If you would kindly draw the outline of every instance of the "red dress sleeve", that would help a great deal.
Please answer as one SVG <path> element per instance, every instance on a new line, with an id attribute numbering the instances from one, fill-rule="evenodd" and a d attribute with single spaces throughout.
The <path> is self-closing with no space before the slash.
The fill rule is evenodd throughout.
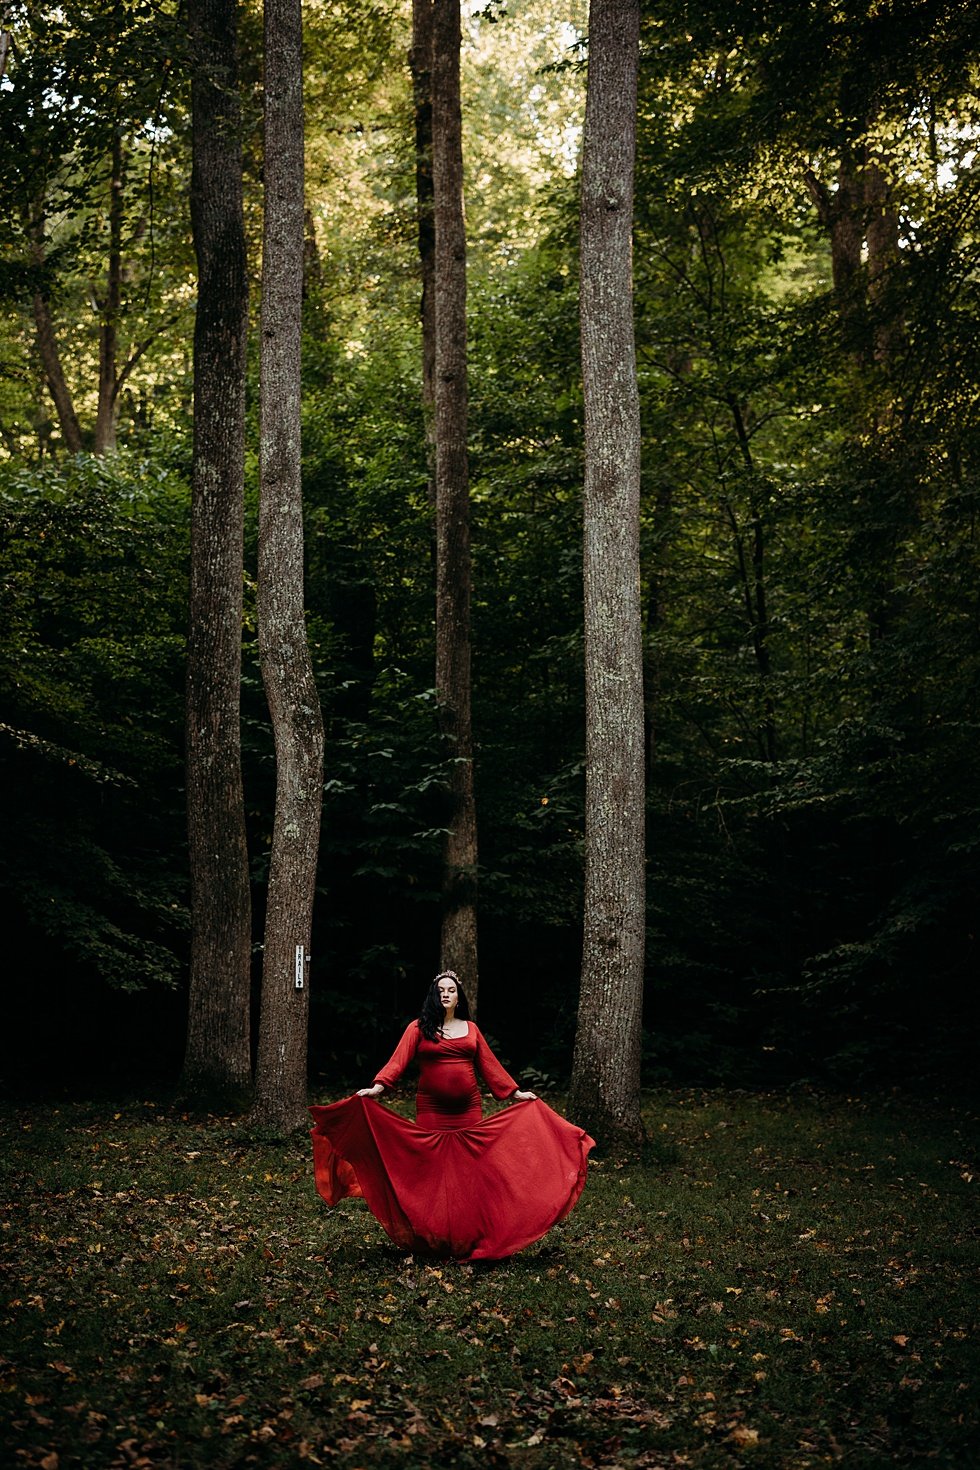
<path id="1" fill-rule="evenodd" d="M 407 1027 L 392 1056 L 388 1062 L 375 1076 L 374 1080 L 389 1088 L 400 1078 L 415 1055 L 418 1048 L 421 1032 L 417 1021 L 413 1020 Z"/>
<path id="2" fill-rule="evenodd" d="M 492 1052 L 479 1029 L 473 1026 L 476 1033 L 477 1049 L 475 1063 L 479 1072 L 494 1098 L 501 1100 L 508 1098 L 518 1089 L 518 1084 L 503 1067 Z"/>

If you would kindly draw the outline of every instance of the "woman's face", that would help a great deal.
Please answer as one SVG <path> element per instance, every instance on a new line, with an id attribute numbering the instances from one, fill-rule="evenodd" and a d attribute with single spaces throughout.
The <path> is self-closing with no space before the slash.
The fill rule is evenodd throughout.
<path id="1" fill-rule="evenodd" d="M 451 979 L 445 978 L 438 981 L 438 992 L 440 1001 L 445 1011 L 450 1012 L 455 1010 L 458 998 L 458 988 L 456 982 Z"/>

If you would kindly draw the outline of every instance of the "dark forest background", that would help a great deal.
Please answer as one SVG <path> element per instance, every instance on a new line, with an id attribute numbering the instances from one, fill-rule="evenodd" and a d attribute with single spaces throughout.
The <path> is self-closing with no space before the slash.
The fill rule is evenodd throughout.
<path id="1" fill-rule="evenodd" d="M 643 509 L 649 844 L 645 1081 L 956 1089 L 971 1083 L 980 865 L 980 579 L 977 15 L 956 3 L 664 4 L 644 6 L 635 238 L 635 300 L 644 434 Z M 186 41 L 175 5 L 27 7 L 31 42 L 10 56 L 2 89 L 0 285 L 6 308 L 0 335 L 0 912 L 6 973 L 3 1078 L 7 1087 L 137 1085 L 178 1075 L 186 1017 L 187 885 L 182 773 L 194 279 L 187 197 L 190 164 Z M 335 3 L 307 7 L 308 173 L 304 438 L 308 624 L 328 737 L 312 973 L 311 1071 L 326 1088 L 367 1079 L 418 1002 L 436 963 L 447 766 L 433 701 L 433 548 L 420 377 L 412 119 L 404 5 Z M 480 846 L 481 1022 L 512 1067 L 560 1084 L 570 1066 L 581 942 L 583 759 L 581 544 L 582 427 L 577 308 L 577 151 L 584 85 L 583 10 L 532 1 L 480 9 L 463 28 L 468 220 L 476 770 Z M 257 425 L 253 416 L 248 485 L 244 730 L 256 935 L 260 935 L 275 773 L 253 628 Z M 243 50 L 256 320 L 260 160 L 258 48 L 246 22 Z M 46 311 L 80 425 L 83 450 L 72 454 L 50 402 L 38 336 Z"/>

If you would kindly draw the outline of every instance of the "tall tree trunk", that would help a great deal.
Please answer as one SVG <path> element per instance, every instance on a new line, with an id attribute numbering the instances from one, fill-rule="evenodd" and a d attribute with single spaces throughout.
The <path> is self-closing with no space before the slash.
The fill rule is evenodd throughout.
<path id="1" fill-rule="evenodd" d="M 877 157 L 865 147 L 858 166 L 849 147 L 843 147 L 837 192 L 834 197 L 808 173 L 807 181 L 821 221 L 829 233 L 835 292 L 842 324 L 858 370 L 870 385 L 870 371 L 877 367 L 880 379 L 874 391 L 863 394 L 862 418 L 856 432 L 863 444 L 884 440 L 899 406 L 885 384 L 906 342 L 906 320 L 896 300 L 895 283 L 900 259 L 900 223 L 890 185 Z M 909 502 L 906 527 L 891 519 L 875 537 L 879 549 L 873 559 L 878 571 L 869 579 L 868 636 L 872 646 L 887 637 L 895 616 L 894 547 L 918 517 L 915 506 Z M 873 130 L 875 115 L 863 119 L 867 132 Z"/>
<path id="2" fill-rule="evenodd" d="M 830 244 L 832 277 L 838 312 L 848 347 L 859 362 L 864 360 L 866 349 L 865 335 L 866 319 L 861 255 L 863 242 L 863 186 L 857 164 L 849 148 L 844 147 L 838 168 L 836 190 L 832 192 L 809 168 L 804 177 Z"/>
<path id="3" fill-rule="evenodd" d="M 569 1112 L 602 1143 L 613 1149 L 635 1145 L 641 1139 L 640 1068 L 645 926 L 645 828 L 643 688 L 639 548 L 640 431 L 632 303 L 632 225 L 639 17 L 638 0 L 591 0 L 581 208 L 581 324 L 585 427 L 584 544 L 586 728 L 585 898 L 583 963 Z"/>
<path id="4" fill-rule="evenodd" d="M 64 445 L 70 454 L 80 453 L 83 447 L 81 430 L 63 368 L 48 297 L 46 291 L 40 283 L 33 293 L 32 303 L 38 352 L 57 415 Z M 27 224 L 27 228 L 33 260 L 40 269 L 44 263 L 44 213 L 43 202 L 39 202 Z"/>
<path id="5" fill-rule="evenodd" d="M 435 233 L 433 179 L 432 133 L 433 0 L 413 0 L 413 24 L 410 62 L 412 75 L 415 125 L 417 232 L 422 284 L 420 308 L 422 347 L 422 395 L 429 474 L 429 500 L 435 502 L 435 449 L 434 426 L 435 396 L 435 295 L 434 291 Z"/>
<path id="6" fill-rule="evenodd" d="M 893 301 L 895 276 L 898 268 L 900 228 L 898 212 L 887 177 L 874 157 L 868 156 L 864 171 L 864 200 L 866 221 L 868 294 L 872 317 L 872 338 L 874 360 L 886 367 L 890 367 L 905 343 L 905 320 Z"/>
<path id="7" fill-rule="evenodd" d="M 189 18 L 194 54 L 191 211 L 199 279 L 194 342 L 194 444 L 187 696 L 187 795 L 191 898 L 190 1014 L 182 1083 L 191 1096 L 243 1091 L 251 1086 L 250 1017 L 251 915 L 240 745 L 240 690 L 243 569 L 243 503 L 248 285 L 242 190 L 242 163 L 237 65 L 237 0 L 191 0 Z"/>
<path id="8" fill-rule="evenodd" d="M 859 164 L 849 148 L 844 147 L 839 167 L 836 193 L 832 194 L 810 169 L 806 175 L 807 184 L 830 243 L 833 284 L 841 320 L 858 365 L 864 368 L 874 361 L 889 367 L 905 342 L 905 321 L 892 299 L 892 287 L 899 260 L 899 219 L 889 182 L 876 157 L 865 148 Z M 866 266 L 861 261 L 866 249 Z"/>
<path id="9" fill-rule="evenodd" d="M 114 135 L 111 156 L 109 219 L 109 249 L 106 283 L 106 293 L 101 312 L 98 399 L 94 446 L 95 453 L 99 455 L 115 450 L 118 400 L 117 356 L 118 323 L 122 297 L 122 250 L 124 163 L 122 138 L 118 132 Z"/>
<path id="10" fill-rule="evenodd" d="M 750 628 L 764 714 L 762 723 L 757 732 L 761 759 L 774 764 L 777 759 L 776 709 L 772 691 L 772 673 L 769 639 L 771 630 L 766 577 L 766 541 L 763 517 L 756 480 L 756 471 L 745 414 L 736 394 L 728 394 L 726 400 L 731 411 L 740 453 L 746 471 L 752 540 L 751 558 L 747 558 L 735 510 L 729 501 L 727 508 L 733 533 L 747 619 Z"/>
<path id="11" fill-rule="evenodd" d="M 301 471 L 301 343 L 304 236 L 304 159 L 301 0 L 265 0 L 265 188 L 261 325 L 261 407 L 258 629 L 261 667 L 275 738 L 277 781 L 265 931 L 261 1012 L 253 1122 L 282 1134 L 305 1125 L 308 999 L 304 958 L 309 952 L 322 798 L 323 724 L 308 645 L 304 611 L 304 556 Z"/>
<path id="12" fill-rule="evenodd" d="M 458 972 L 475 1012 L 478 983 L 477 940 L 477 829 L 474 793 L 471 706 L 471 582 L 467 432 L 466 245 L 464 220 L 460 88 L 460 0 L 433 0 L 432 155 L 435 235 L 435 310 L 436 574 L 436 688 L 442 730 L 451 759 L 451 802 L 444 853 L 441 964 Z"/>

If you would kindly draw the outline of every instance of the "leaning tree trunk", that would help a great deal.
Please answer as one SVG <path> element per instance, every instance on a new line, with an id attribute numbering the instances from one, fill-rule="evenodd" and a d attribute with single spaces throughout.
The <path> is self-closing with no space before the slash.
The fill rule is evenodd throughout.
<path id="1" fill-rule="evenodd" d="M 194 443 L 187 696 L 187 795 L 191 896 L 191 945 L 189 1023 L 182 1085 L 191 1096 L 242 1092 L 251 1086 L 250 1017 L 251 914 L 240 744 L 240 689 L 243 567 L 243 501 L 248 283 L 243 207 L 237 59 L 237 0 L 192 0 L 189 12 L 194 57 L 191 210 L 199 278 L 194 344 Z"/>
<path id="2" fill-rule="evenodd" d="M 45 259 L 44 238 L 45 213 L 43 198 L 37 202 L 33 213 L 27 222 L 32 258 L 41 278 L 33 293 L 32 302 L 38 352 L 57 415 L 64 445 L 70 454 L 80 453 L 83 447 L 81 430 L 65 375 L 50 307 L 49 293 L 42 283 Z"/>
<path id="3" fill-rule="evenodd" d="M 641 1139 L 640 1063 L 645 923 L 644 723 L 639 548 L 640 433 L 632 303 L 632 221 L 639 17 L 638 0 L 591 0 L 581 208 L 581 325 L 585 426 L 584 553 L 586 733 L 585 896 L 583 963 L 569 1112 L 603 1144 L 614 1149 L 632 1146 Z"/>
<path id="4" fill-rule="evenodd" d="M 474 793 L 470 655 L 471 589 L 467 423 L 466 245 L 464 220 L 460 88 L 460 0 L 433 0 L 432 141 L 435 240 L 434 287 L 435 342 L 436 574 L 436 690 L 442 730 L 451 762 L 450 803 L 443 863 L 443 910 L 440 964 L 459 973 L 475 1015 L 478 986 L 476 901 L 477 895 L 477 825 Z"/>
<path id="5" fill-rule="evenodd" d="M 261 667 L 275 738 L 277 781 L 265 931 L 261 1011 L 253 1123 L 283 1133 L 306 1124 L 307 1016 L 306 958 L 309 952 L 322 798 L 323 725 L 306 634 L 304 607 L 304 558 L 301 471 L 301 338 L 304 237 L 304 155 L 302 69 L 302 20 L 300 0 L 265 0 L 265 188 L 261 325 L 261 404 L 258 629 Z"/>

